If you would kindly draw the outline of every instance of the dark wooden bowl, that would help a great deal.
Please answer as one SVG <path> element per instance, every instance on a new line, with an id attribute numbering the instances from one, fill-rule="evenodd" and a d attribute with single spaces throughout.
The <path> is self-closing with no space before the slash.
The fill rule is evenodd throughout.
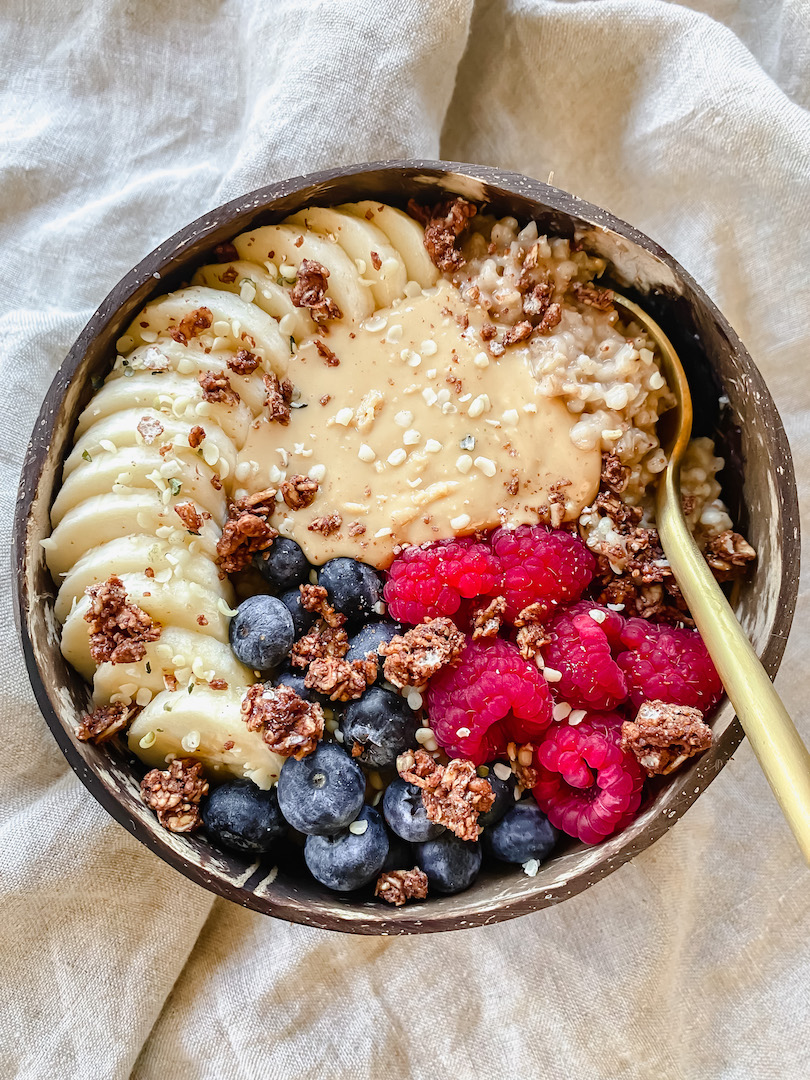
<path id="1" fill-rule="evenodd" d="M 616 279 L 660 320 L 687 365 L 696 406 L 696 432 L 715 436 L 728 465 L 722 478 L 733 515 L 759 552 L 754 576 L 740 588 L 736 600 L 739 617 L 772 677 L 778 669 L 793 616 L 799 569 L 798 505 L 791 455 L 781 421 L 761 375 L 729 324 L 691 277 L 655 242 L 601 209 L 536 180 L 491 168 L 454 163 L 412 161 L 375 163 L 299 177 L 254 191 L 206 214 L 157 247 L 113 289 L 94 314 L 62 364 L 46 396 L 27 451 L 15 514 L 14 569 L 17 599 L 15 614 L 35 695 L 54 736 L 74 771 L 103 807 L 144 844 L 191 879 L 222 896 L 266 914 L 319 927 L 364 934 L 402 934 L 463 928 L 508 919 L 566 899 L 607 876 L 666 832 L 714 778 L 743 738 L 727 700 L 715 710 L 713 748 L 669 778 L 658 780 L 640 814 L 623 833 L 593 848 L 571 842 L 531 879 L 518 868 L 485 869 L 473 887 L 461 894 L 395 910 L 373 900 L 344 897 L 325 890 L 306 874 L 296 849 L 280 855 L 277 875 L 274 860 L 257 863 L 215 849 L 201 836 L 177 836 L 163 830 L 138 798 L 139 764 L 122 748 L 99 748 L 77 741 L 74 731 L 90 700 L 89 686 L 63 661 L 53 609 L 54 591 L 39 541 L 50 533 L 49 511 L 77 417 L 91 395 L 91 377 L 107 373 L 121 331 L 146 301 L 186 280 L 214 246 L 247 229 L 278 220 L 311 203 L 333 204 L 371 197 L 403 206 L 411 196 L 427 200 L 448 191 L 491 204 L 496 213 L 537 219 L 543 227 L 569 236 L 575 227 L 589 230 L 589 246 L 612 259 Z"/>

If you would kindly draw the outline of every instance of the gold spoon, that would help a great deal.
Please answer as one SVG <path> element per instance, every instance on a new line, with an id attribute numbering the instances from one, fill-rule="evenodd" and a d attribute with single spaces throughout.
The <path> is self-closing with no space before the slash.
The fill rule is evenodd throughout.
<path id="1" fill-rule="evenodd" d="M 678 584 L 745 733 L 808 864 L 810 860 L 810 755 L 724 594 L 693 539 L 683 513 L 680 488 L 680 464 L 691 437 L 693 411 L 690 390 L 682 364 L 672 344 L 657 323 L 635 303 L 614 292 L 615 302 L 628 311 L 657 345 L 663 374 L 676 399 L 675 415 L 677 429 L 668 451 L 668 465 L 658 483 L 656 502 L 657 527 L 661 544 Z"/>

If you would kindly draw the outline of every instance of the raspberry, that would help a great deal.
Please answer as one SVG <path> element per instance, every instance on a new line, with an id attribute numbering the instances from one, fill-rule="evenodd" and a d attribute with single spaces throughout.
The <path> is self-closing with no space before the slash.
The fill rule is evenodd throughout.
<path id="1" fill-rule="evenodd" d="M 705 716 L 723 694 L 722 684 L 698 631 L 651 623 L 640 618 L 628 619 L 621 633 L 621 641 L 628 651 L 620 652 L 616 662 L 626 678 L 630 700 L 637 709 L 646 700 L 660 700 L 668 703 L 699 708 Z"/>
<path id="2" fill-rule="evenodd" d="M 612 709 L 626 700 L 628 695 L 627 680 L 612 655 L 611 646 L 619 645 L 624 620 L 618 614 L 590 601 L 582 601 L 560 614 L 550 623 L 549 630 L 552 640 L 542 651 L 546 666 L 561 672 L 561 678 L 555 685 L 555 695 L 577 707 L 600 709 Z"/>
<path id="3" fill-rule="evenodd" d="M 431 725 L 438 743 L 452 756 L 468 758 L 478 765 L 503 755 L 509 742 L 537 742 L 550 723 L 553 703 L 547 684 L 535 666 L 522 658 L 515 646 L 496 637 L 480 644 L 468 640 L 458 666 L 443 669 L 430 683 L 427 694 L 427 707 Z"/>
<path id="4" fill-rule="evenodd" d="M 535 752 L 541 776 L 533 790 L 536 801 L 554 826 L 588 844 L 596 844 L 626 825 L 640 805 L 644 775 L 634 756 L 619 749 L 622 719 L 618 714 L 592 712 L 577 726 L 555 725 Z"/>
<path id="5" fill-rule="evenodd" d="M 547 614 L 562 605 L 577 601 L 593 578 L 596 564 L 593 554 L 578 538 L 566 531 L 554 530 L 542 525 L 523 525 L 513 529 L 500 528 L 490 537 L 492 549 L 504 574 L 503 594 L 507 602 L 506 619 L 511 621 L 527 606 L 537 603 L 543 605 Z"/>
<path id="6" fill-rule="evenodd" d="M 466 538 L 441 541 L 407 549 L 393 561 L 389 569 L 389 577 L 384 589 L 384 597 L 394 618 L 407 623 L 420 624 L 425 618 L 452 617 L 457 613 L 463 599 L 468 599 L 491 592 L 498 585 L 500 576 L 496 560 L 486 545 Z"/>

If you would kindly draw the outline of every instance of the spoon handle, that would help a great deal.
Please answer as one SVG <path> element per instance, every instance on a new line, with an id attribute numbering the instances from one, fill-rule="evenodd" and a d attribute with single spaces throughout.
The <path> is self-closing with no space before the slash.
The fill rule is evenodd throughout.
<path id="1" fill-rule="evenodd" d="M 739 720 L 806 860 L 810 865 L 810 755 L 724 594 L 691 536 L 681 508 L 679 468 L 671 464 L 658 486 L 657 523 L 662 547 Z"/>

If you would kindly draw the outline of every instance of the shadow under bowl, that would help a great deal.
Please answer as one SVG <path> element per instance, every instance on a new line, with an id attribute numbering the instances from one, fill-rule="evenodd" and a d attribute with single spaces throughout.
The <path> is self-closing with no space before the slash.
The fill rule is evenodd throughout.
<path id="1" fill-rule="evenodd" d="M 771 677 L 778 669 L 792 620 L 798 585 L 799 551 L 798 505 L 791 454 L 776 407 L 756 367 L 729 324 L 698 285 L 659 245 L 602 209 L 533 179 L 493 168 L 448 162 L 408 161 L 361 165 L 295 178 L 261 188 L 209 212 L 161 244 L 115 286 L 91 318 L 60 367 L 47 394 L 27 450 L 16 509 L 13 551 L 17 623 L 35 695 L 52 733 L 73 769 L 101 805 L 139 840 L 191 880 L 246 907 L 290 921 L 352 933 L 397 934 L 459 929 L 508 919 L 564 900 L 591 886 L 652 844 L 680 818 L 722 768 L 743 737 L 730 703 L 724 698 L 713 715 L 714 742 L 710 750 L 670 777 L 656 779 L 638 817 L 621 833 L 592 848 L 571 842 L 530 878 L 518 867 L 486 868 L 468 892 L 395 909 L 373 900 L 331 893 L 308 876 L 295 849 L 276 871 L 274 861 L 255 861 L 214 848 L 202 835 L 180 836 L 164 831 L 138 797 L 142 768 L 124 749 L 78 742 L 74 731 L 90 703 L 90 688 L 62 658 L 53 606 L 55 592 L 39 541 L 50 534 L 49 513 L 78 415 L 92 395 L 92 377 L 105 375 L 115 355 L 115 342 L 137 311 L 151 298 L 180 285 L 218 244 L 245 230 L 272 223 L 308 205 L 375 199 L 404 207 L 411 196 L 428 202 L 452 193 L 489 204 L 494 213 L 538 222 L 540 229 L 571 237 L 575 229 L 586 235 L 586 247 L 610 259 L 613 279 L 659 321 L 680 353 L 690 379 L 696 414 L 695 433 L 713 436 L 727 464 L 721 478 L 732 515 L 759 553 L 754 572 L 735 596 L 738 615 Z"/>

